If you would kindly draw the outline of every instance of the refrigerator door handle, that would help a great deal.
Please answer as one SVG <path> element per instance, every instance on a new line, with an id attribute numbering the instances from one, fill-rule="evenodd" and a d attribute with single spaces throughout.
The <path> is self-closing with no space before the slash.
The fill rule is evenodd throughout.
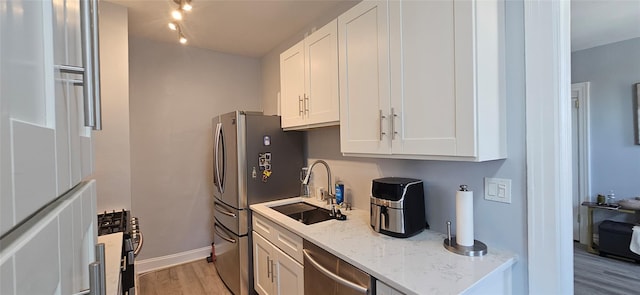
<path id="1" fill-rule="evenodd" d="M 220 152 L 219 148 L 222 131 L 222 123 L 217 123 L 216 128 L 215 134 L 214 153 L 214 183 L 219 192 L 222 193 L 220 174 L 219 160 L 220 158 Z"/>
<path id="2" fill-rule="evenodd" d="M 226 241 L 230 243 L 237 243 L 237 241 L 228 235 L 229 234 L 224 233 L 218 229 L 221 229 L 219 225 L 218 224 L 214 224 L 214 229 L 215 233 L 217 233 L 219 237 Z"/>
<path id="3" fill-rule="evenodd" d="M 221 193 L 224 193 L 225 190 L 226 172 L 227 163 L 226 145 L 224 132 L 222 123 L 221 122 L 220 131 L 220 141 L 222 149 L 222 166 L 219 173 L 219 178 L 220 182 L 219 184 Z"/>
<path id="4" fill-rule="evenodd" d="M 220 207 L 217 202 L 214 202 L 214 209 L 219 212 L 227 216 L 234 218 L 236 218 L 236 214 L 234 214 L 234 213 L 224 209 L 225 208 Z"/>

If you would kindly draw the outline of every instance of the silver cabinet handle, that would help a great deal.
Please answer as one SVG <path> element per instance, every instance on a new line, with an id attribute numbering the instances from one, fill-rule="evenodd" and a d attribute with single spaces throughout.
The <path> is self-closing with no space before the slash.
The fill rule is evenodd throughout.
<path id="1" fill-rule="evenodd" d="M 383 115 L 382 110 L 379 110 L 379 141 L 382 141 L 383 139 L 383 135 L 387 134 L 383 131 L 383 119 L 387 118 Z"/>
<path id="2" fill-rule="evenodd" d="M 214 202 L 214 209 L 219 212 L 227 216 L 229 216 L 233 218 L 236 218 L 237 215 L 232 212 L 225 210 L 223 209 L 225 208 L 220 207 L 217 202 Z"/>
<path id="3" fill-rule="evenodd" d="M 98 289 L 100 293 L 97 294 L 103 294 L 102 295 L 106 294 L 106 272 L 105 267 L 106 263 L 105 254 L 105 245 L 104 243 L 100 243 L 95 245 L 95 252 L 96 250 L 95 256 L 96 262 L 99 263 L 99 282 L 98 280 L 99 285 L 99 289 Z"/>
<path id="4" fill-rule="evenodd" d="M 395 114 L 394 108 L 391 108 L 391 114 L 390 118 L 391 124 L 391 128 L 392 140 L 395 140 L 395 137 L 397 133 L 395 129 L 395 120 L 397 116 L 399 115 Z"/>
<path id="5" fill-rule="evenodd" d="M 106 283 L 105 260 L 105 243 L 100 243 L 95 245 L 95 257 L 96 261 L 89 264 L 89 289 L 83 290 L 72 295 L 106 295 Z"/>
<path id="6" fill-rule="evenodd" d="M 322 266 L 316 261 L 312 258 L 307 249 L 303 249 L 303 254 L 305 258 L 309 261 L 311 265 L 323 274 L 340 284 L 350 288 L 354 290 L 363 294 L 368 294 L 368 289 L 364 287 L 352 282 L 345 279 L 335 274 Z"/>
<path id="7" fill-rule="evenodd" d="M 218 224 L 214 224 L 214 230 L 219 236 L 221 238 L 226 241 L 230 243 L 236 243 L 238 242 L 234 239 L 230 237 L 225 233 L 223 233 L 220 231 L 219 230 L 219 226 Z"/>
<path id="8" fill-rule="evenodd" d="M 309 113 L 309 96 L 308 96 L 305 94 L 303 95 L 304 99 L 304 110 L 308 117 Z"/>
<path id="9" fill-rule="evenodd" d="M 94 92 L 93 99 L 94 97 L 94 110 L 95 126 L 92 130 L 102 130 L 101 109 L 101 92 L 100 69 L 100 60 L 99 27 L 99 0 L 91 0 L 91 8 L 92 15 L 91 22 L 92 36 L 93 64 L 93 69 L 92 74 L 94 86 L 93 88 Z"/>
<path id="10" fill-rule="evenodd" d="M 98 12 L 98 0 L 80 0 L 81 20 L 81 27 L 83 60 L 84 70 L 84 100 L 85 126 L 90 127 L 94 130 L 101 130 L 101 109 L 99 53 Z"/>
<path id="11" fill-rule="evenodd" d="M 94 262 L 90 264 L 89 265 L 89 287 L 88 294 L 93 295 L 102 295 L 105 294 L 101 292 L 100 287 L 100 283 L 101 277 L 100 273 L 101 265 L 99 262 Z M 81 293 L 84 294 L 86 293 Z"/>
<path id="12" fill-rule="evenodd" d="M 302 116 L 303 112 L 302 104 L 303 100 L 299 94 L 298 98 L 299 112 L 299 116 Z"/>
<path id="13" fill-rule="evenodd" d="M 271 277 L 272 276 L 272 272 L 270 260 L 268 256 L 266 257 L 267 259 L 267 278 Z"/>
<path id="14" fill-rule="evenodd" d="M 273 284 L 275 277 L 274 279 L 275 275 L 275 265 L 274 260 L 271 260 L 271 280 Z"/>
<path id="15" fill-rule="evenodd" d="M 85 71 L 85 69 L 81 67 L 76 66 L 64 65 L 58 65 L 54 66 L 55 69 L 60 71 L 61 73 L 70 74 L 84 75 Z"/>

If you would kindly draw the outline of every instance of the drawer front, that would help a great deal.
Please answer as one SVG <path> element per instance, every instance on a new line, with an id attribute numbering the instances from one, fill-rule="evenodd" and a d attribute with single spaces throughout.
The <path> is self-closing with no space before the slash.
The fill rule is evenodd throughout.
<path id="1" fill-rule="evenodd" d="M 298 262 L 302 264 L 303 263 L 302 242 L 302 238 L 271 221 L 257 214 L 254 214 L 252 223 L 254 232 L 255 231 L 261 235 L 281 250 L 293 258 Z"/>

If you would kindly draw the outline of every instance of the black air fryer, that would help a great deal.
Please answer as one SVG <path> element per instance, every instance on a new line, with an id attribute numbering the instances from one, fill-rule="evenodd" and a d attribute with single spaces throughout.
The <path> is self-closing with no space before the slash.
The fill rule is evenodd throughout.
<path id="1" fill-rule="evenodd" d="M 424 230 L 426 225 L 424 196 L 423 181 L 416 179 L 392 177 L 374 179 L 372 182 L 372 189 L 370 219 L 372 228 L 376 231 L 390 236 L 404 238 L 412 236 L 419 233 Z"/>

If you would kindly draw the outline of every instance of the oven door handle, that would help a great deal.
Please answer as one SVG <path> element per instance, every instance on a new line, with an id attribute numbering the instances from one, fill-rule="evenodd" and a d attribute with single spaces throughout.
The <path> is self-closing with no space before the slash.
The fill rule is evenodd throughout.
<path id="1" fill-rule="evenodd" d="M 214 230 L 219 236 L 221 238 L 226 241 L 230 243 L 236 243 L 238 242 L 234 239 L 230 237 L 225 233 L 222 232 L 218 230 L 221 227 L 217 224 L 214 224 Z"/>
<path id="2" fill-rule="evenodd" d="M 214 203 L 214 209 L 219 212 L 225 215 L 236 219 L 237 215 L 230 211 L 225 210 L 218 205 L 218 203 Z"/>
<path id="3" fill-rule="evenodd" d="M 305 258 L 307 258 L 311 265 L 323 274 L 340 284 L 350 288 L 354 290 L 363 294 L 369 294 L 369 290 L 366 288 L 350 281 L 343 278 L 335 274 L 329 270 L 325 268 L 312 258 L 307 249 L 303 249 L 303 254 Z"/>

